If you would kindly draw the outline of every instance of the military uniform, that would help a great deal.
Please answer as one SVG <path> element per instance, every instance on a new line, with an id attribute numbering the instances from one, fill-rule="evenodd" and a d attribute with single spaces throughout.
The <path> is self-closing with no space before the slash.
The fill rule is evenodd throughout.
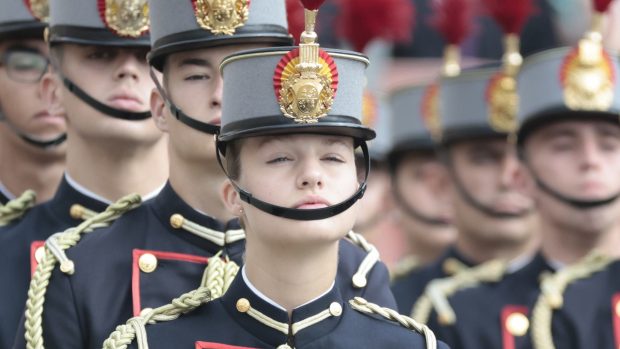
<path id="1" fill-rule="evenodd" d="M 415 304 L 424 292 L 427 286 L 432 280 L 444 278 L 452 275 L 464 269 L 472 267 L 476 264 L 462 255 L 458 251 L 455 247 L 450 247 L 439 259 L 426 266 L 413 270 L 407 274 L 397 279 L 395 279 L 391 287 L 393 293 L 396 300 L 399 311 L 407 314 L 411 314 Z"/>
<path id="2" fill-rule="evenodd" d="M 63 231 L 80 223 L 82 219 L 80 212 L 82 207 L 97 212 L 103 210 L 108 204 L 84 194 L 69 184 L 65 178 L 61 183 L 55 195 L 50 201 L 36 206 L 29 211 L 24 218 L 0 229 L 1 241 L 0 250 L 6 261 L 11 261 L 0 265 L 0 276 L 6 280 L 11 280 L 10 284 L 5 284 L 0 290 L 0 301 L 3 314 L 0 318 L 0 346 L 8 348 L 14 340 L 19 321 L 22 315 L 27 296 L 28 285 L 37 263 L 37 255 L 40 257 L 42 250 L 38 249 L 43 246 L 46 239 L 55 233 Z"/>
<path id="3" fill-rule="evenodd" d="M 0 205 L 4 205 L 14 198 L 2 185 L 0 182 Z"/>
<path id="4" fill-rule="evenodd" d="M 207 349 L 224 348 L 387 348 L 421 348 L 425 346 L 423 337 L 413 332 L 404 331 L 400 325 L 374 315 L 366 315 L 354 309 L 346 297 L 340 291 L 337 283 L 328 293 L 309 303 L 295 309 L 289 317 L 286 311 L 270 303 L 254 293 L 239 273 L 224 296 L 207 304 L 193 312 L 174 321 L 155 325 L 146 329 L 150 348 L 190 347 Z M 302 327 L 298 330 L 289 330 L 288 323 L 295 325 L 318 314 L 326 314 L 317 321 L 312 321 L 308 327 Z M 269 325 L 264 321 L 259 321 L 248 313 L 250 308 L 269 318 Z M 446 348 L 445 344 L 440 344 L 437 348 Z M 274 327 L 272 321 L 278 323 Z"/>
<path id="5" fill-rule="evenodd" d="M 428 331 L 390 310 L 379 310 L 358 297 L 354 303 L 346 303 L 350 298 L 350 276 L 345 283 L 341 281 L 341 272 L 348 259 L 342 254 L 348 247 L 341 241 L 339 245 L 338 276 L 327 292 L 294 310 L 290 318 L 286 311 L 265 296 L 249 282 L 243 270 L 235 276 L 225 294 L 219 299 L 211 300 L 208 293 L 201 296 L 202 288 L 182 296 L 168 306 L 145 312 L 139 317 L 129 320 L 129 325 L 119 326 L 104 344 L 107 349 L 127 344 L 131 330 L 144 345 L 146 340 L 151 347 L 189 346 L 201 348 L 272 347 L 286 348 L 297 347 L 390 347 L 405 346 L 421 347 L 425 342 L 420 335 L 366 313 L 362 309 L 401 319 L 406 327 L 425 333 L 428 346 L 435 344 L 434 336 Z M 368 62 L 363 56 L 350 52 L 321 50 L 313 43 L 315 36 L 304 34 L 305 41 L 300 48 L 276 48 L 245 51 L 226 58 L 221 66 L 224 82 L 223 96 L 225 101 L 229 98 L 238 98 L 253 103 L 223 103 L 222 129 L 218 139 L 218 149 L 225 154 L 228 142 L 241 138 L 254 136 L 305 133 L 331 134 L 351 137 L 358 140 L 367 164 L 370 160 L 365 141 L 374 137 L 374 132 L 360 123 L 363 73 Z M 241 200 L 271 215 L 296 220 L 312 220 L 329 218 L 349 209 L 363 194 L 365 181 L 355 193 L 341 203 L 317 209 L 299 209 L 277 206 L 256 198 L 233 182 Z M 287 98 L 298 93 L 279 98 L 274 95 L 273 82 L 287 86 L 296 75 L 295 70 L 305 66 L 306 87 L 321 85 L 325 94 L 311 104 L 296 104 Z M 179 314 L 175 309 L 185 314 L 174 320 L 166 314 Z M 164 323 L 146 326 L 150 318 Z M 336 87 L 339 95 L 347 97 L 333 98 Z M 307 12 L 306 21 L 314 17 Z M 304 112 L 294 109 L 303 105 Z M 330 97 L 333 104 L 324 104 Z M 339 78 L 335 82 L 336 70 Z M 302 87 L 302 94 L 308 91 Z"/>
<path id="6" fill-rule="evenodd" d="M 449 298 L 449 303 L 456 316 L 456 322 L 449 324 L 441 324 L 435 315 L 429 324 L 452 348 L 475 348 L 486 347 L 510 349 L 517 348 L 550 348 L 537 343 L 547 343 L 546 338 L 557 348 L 614 348 L 614 321 L 613 265 L 602 271 L 611 259 L 593 254 L 572 265 L 562 266 L 546 258 L 540 251 L 531 262 L 515 271 L 508 267 L 505 275 L 492 282 L 485 282 L 480 286 L 460 291 Z M 521 152 L 528 136 L 542 125 L 564 120 L 595 119 L 609 120 L 611 124 L 617 124 L 617 112 L 620 108 L 620 102 L 617 97 L 620 89 L 612 84 L 599 84 L 607 88 L 597 92 L 601 95 L 611 94 L 613 102 L 605 106 L 593 107 L 592 100 L 596 95 L 582 95 L 575 81 L 569 81 L 567 76 L 579 76 L 580 48 L 558 48 L 536 54 L 526 59 L 518 77 L 518 93 L 520 97 L 518 145 Z M 539 178 L 535 178 L 538 187 L 563 204 L 579 208 L 595 207 L 613 202 L 614 198 L 597 201 L 586 201 L 575 199 L 558 192 Z M 618 59 L 602 51 L 603 63 L 595 68 L 604 70 L 597 78 L 608 79 L 618 71 Z"/>
<path id="7" fill-rule="evenodd" d="M 175 191 L 169 182 L 155 199 L 124 214 L 108 228 L 98 229 L 86 236 L 74 247 L 65 252 L 75 267 L 70 275 L 56 269 L 51 276 L 45 297 L 42 326 L 45 346 L 69 348 L 99 347 L 116 325 L 144 311 L 167 304 L 174 298 L 200 286 L 210 259 L 217 254 L 239 264 L 243 263 L 245 234 L 236 220 L 222 223 L 190 207 Z M 254 1 L 249 8 L 249 16 L 246 23 L 231 35 L 215 35 L 198 24 L 198 16 L 189 3 L 184 6 L 166 1 L 151 2 L 153 49 L 149 57 L 151 64 L 157 69 L 162 70 L 166 56 L 175 52 L 234 44 L 252 43 L 279 44 L 291 41 L 286 29 L 284 5 L 280 0 L 259 3 Z M 387 286 L 388 276 L 385 265 L 378 263 L 357 277 L 355 285 L 352 280 L 367 257 L 367 252 L 347 240 L 341 240 L 338 282 L 346 297 L 363 296 L 383 305 L 395 307 L 393 298 Z M 172 101 L 167 100 L 174 115 L 185 125 L 206 133 L 217 132 L 218 126 L 203 123 L 184 113 Z M 168 14 L 173 12 L 186 19 L 170 23 Z M 15 348 L 25 347 L 23 336 L 18 336 Z M 25 327 L 18 331 L 23 335 Z"/>
<path id="8" fill-rule="evenodd" d="M 97 230 L 83 238 L 77 246 L 67 250 L 67 257 L 75 263 L 75 272 L 70 276 L 56 269 L 52 275 L 45 300 L 43 320 L 44 340 L 47 347 L 78 348 L 97 348 L 116 326 L 131 317 L 139 315 L 145 308 L 154 308 L 167 304 L 173 299 L 200 286 L 204 272 L 210 258 L 220 251 L 233 261 L 241 265 L 244 251 L 245 237 L 236 220 L 224 224 L 191 208 L 175 192 L 169 183 L 156 198 L 138 208 L 127 213 L 108 228 Z M 368 275 L 368 286 L 360 288 L 353 285 L 352 277 L 366 256 L 365 251 L 347 240 L 340 241 L 338 281 L 343 294 L 349 299 L 360 295 L 377 303 L 393 306 L 393 300 L 387 287 L 388 277 L 385 265 L 377 263 Z M 24 348 L 23 337 L 19 335 L 15 348 Z"/>

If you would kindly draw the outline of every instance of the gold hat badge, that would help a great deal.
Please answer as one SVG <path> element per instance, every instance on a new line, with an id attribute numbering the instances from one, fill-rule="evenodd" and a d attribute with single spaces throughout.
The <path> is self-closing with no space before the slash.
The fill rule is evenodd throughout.
<path id="1" fill-rule="evenodd" d="M 98 0 L 98 7 L 100 15 L 106 26 L 120 36 L 135 38 L 139 37 L 148 32 L 150 23 L 149 20 L 149 9 L 147 0 Z"/>
<path id="2" fill-rule="evenodd" d="M 274 89 L 282 112 L 286 117 L 291 118 L 298 123 L 316 123 L 321 118 L 327 115 L 331 109 L 337 88 L 338 82 L 338 72 L 335 62 L 327 52 L 320 50 L 315 29 L 316 17 L 318 13 L 318 9 L 323 1 L 301 0 L 305 8 L 305 31 L 301 34 L 300 47 L 286 54 L 277 65 L 274 77 Z"/>
<path id="3" fill-rule="evenodd" d="M 238 27 L 243 26 L 249 18 L 249 12 L 250 0 L 192 0 L 196 18 L 200 26 L 205 29 L 209 30 L 214 34 L 233 35 Z"/>
<path id="4" fill-rule="evenodd" d="M 48 22 L 49 18 L 49 4 L 48 0 L 25 0 L 26 5 L 29 10 L 34 17 L 43 22 Z"/>
<path id="5" fill-rule="evenodd" d="M 522 64 L 523 59 L 520 53 L 520 40 L 519 35 L 528 19 L 535 9 L 532 0 L 515 0 L 511 1 L 495 0 L 485 0 L 487 10 L 501 28 L 504 34 L 504 53 L 502 61 L 502 70 L 490 79 L 486 92 L 486 97 L 488 105 L 488 116 L 490 126 L 498 132 L 514 133 L 518 126 L 517 118 L 519 99 L 517 92 L 517 84 L 516 77 Z"/>
<path id="6" fill-rule="evenodd" d="M 561 80 L 564 90 L 564 101 L 567 107 L 573 110 L 606 111 L 612 106 L 614 97 L 615 73 L 611 58 L 603 48 L 602 41 L 603 18 L 613 0 L 594 0 L 594 11 L 591 28 L 581 40 L 578 45 L 566 58 L 561 69 Z"/>

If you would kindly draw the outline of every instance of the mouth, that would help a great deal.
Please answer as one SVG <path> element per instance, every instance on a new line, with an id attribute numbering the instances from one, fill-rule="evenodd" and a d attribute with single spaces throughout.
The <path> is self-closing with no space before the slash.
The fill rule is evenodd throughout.
<path id="1" fill-rule="evenodd" d="M 47 123 L 54 124 L 60 124 L 64 125 L 65 124 L 65 120 L 63 116 L 59 115 L 53 115 L 46 111 L 42 111 L 37 113 L 32 117 L 36 120 L 39 120 Z"/>
<path id="2" fill-rule="evenodd" d="M 138 112 L 144 112 L 144 103 L 137 97 L 130 94 L 119 94 L 113 96 L 108 99 L 108 104 L 113 107 L 123 110 Z"/>
<path id="3" fill-rule="evenodd" d="M 217 117 L 219 118 L 215 118 L 209 121 L 209 124 L 220 126 L 221 124 L 221 118 Z"/>
<path id="4" fill-rule="evenodd" d="M 307 197 L 302 200 L 294 205 L 293 207 L 297 209 L 315 209 L 324 208 L 330 206 L 330 203 L 326 200 L 318 196 L 310 196 L 312 197 Z"/>

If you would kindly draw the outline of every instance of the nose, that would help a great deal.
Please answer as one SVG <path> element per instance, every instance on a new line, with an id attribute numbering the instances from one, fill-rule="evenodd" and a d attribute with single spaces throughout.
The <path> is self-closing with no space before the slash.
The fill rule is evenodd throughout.
<path id="1" fill-rule="evenodd" d="M 223 88 L 223 80 L 221 74 L 217 73 L 215 77 L 215 86 L 212 97 L 211 98 L 209 107 L 213 109 L 217 108 L 221 108 L 222 104 Z"/>
<path id="2" fill-rule="evenodd" d="M 323 182 L 323 177 L 321 169 L 319 164 L 315 161 L 309 159 L 304 161 L 301 165 L 300 173 L 297 180 L 297 184 L 298 188 L 303 189 L 309 189 L 322 188 L 324 183 Z"/>
<path id="3" fill-rule="evenodd" d="M 588 137 L 583 140 L 581 146 L 581 160 L 580 162 L 582 170 L 588 170 L 598 168 L 603 160 L 600 148 L 595 138 L 593 137 Z"/>
<path id="4" fill-rule="evenodd" d="M 509 188 L 514 186 L 517 182 L 519 167 L 520 166 L 515 147 L 513 145 L 507 144 L 507 148 L 502 166 L 501 176 L 500 181 L 501 186 L 505 188 Z"/>
<path id="5" fill-rule="evenodd" d="M 140 69 L 143 64 L 135 55 L 133 52 L 123 52 L 120 58 L 121 62 L 117 69 L 116 74 L 116 78 L 120 80 L 130 78 L 128 79 L 139 80 L 139 75 Z"/>

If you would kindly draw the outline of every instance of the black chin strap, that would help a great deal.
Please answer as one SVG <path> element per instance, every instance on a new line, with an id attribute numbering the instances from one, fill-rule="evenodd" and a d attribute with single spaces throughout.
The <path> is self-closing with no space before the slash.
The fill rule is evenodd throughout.
<path id="1" fill-rule="evenodd" d="M 161 85 L 155 74 L 153 69 L 151 67 L 150 72 L 151 77 L 155 84 L 157 89 L 163 98 L 167 107 L 168 107 L 170 111 L 175 117 L 178 120 L 191 128 L 201 132 L 214 135 L 219 133 L 220 127 L 216 125 L 211 124 L 200 121 L 186 114 L 179 108 L 174 104 L 165 91 Z"/>
<path id="2" fill-rule="evenodd" d="M 439 218 L 431 217 L 422 213 L 415 208 L 408 204 L 402 194 L 394 184 L 393 189 L 394 187 L 393 193 L 395 200 L 405 213 L 411 217 L 425 224 L 438 227 L 445 227 L 450 226 L 450 223 L 443 219 Z"/>
<path id="3" fill-rule="evenodd" d="M 29 135 L 21 131 L 14 125 L 4 117 L 4 116 L 0 111 L 0 122 L 4 122 L 8 127 L 24 141 L 29 144 L 39 148 L 44 149 L 51 148 L 59 145 L 65 142 L 67 138 L 67 133 L 62 133 L 55 137 L 51 139 L 47 140 L 42 140 Z"/>
<path id="4" fill-rule="evenodd" d="M 501 219 L 510 219 L 523 217 L 531 213 L 531 209 L 520 211 L 522 212 L 513 213 L 501 212 L 480 202 L 470 194 L 464 186 L 453 165 L 449 154 L 445 154 L 445 159 L 450 174 L 461 197 L 464 198 L 467 203 L 479 211 L 490 217 Z"/>
<path id="5" fill-rule="evenodd" d="M 135 112 L 114 108 L 104 104 L 89 95 L 77 85 L 67 78 L 63 76 L 62 78 L 63 82 L 67 89 L 85 103 L 102 113 L 115 118 L 133 121 L 139 121 L 147 119 L 151 116 L 150 111 L 142 112 Z"/>
<path id="6" fill-rule="evenodd" d="M 580 209 L 588 209 L 607 205 L 612 203 L 620 197 L 620 193 L 612 196 L 605 199 L 597 200 L 583 200 L 571 197 L 564 195 L 553 189 L 541 180 L 537 175 L 532 172 L 536 183 L 542 190 L 557 200 L 575 208 Z"/>
<path id="7" fill-rule="evenodd" d="M 338 204 L 323 208 L 317 209 L 296 209 L 279 206 L 274 205 L 253 197 L 253 195 L 242 189 L 231 179 L 232 184 L 242 200 L 260 210 L 275 216 L 295 220 L 305 221 L 326 219 L 337 215 L 345 211 L 362 198 L 365 192 L 370 168 L 370 159 L 366 142 L 361 142 L 360 146 L 363 152 L 366 164 L 364 181 L 352 196 Z M 217 158 L 220 165 L 226 174 L 226 172 L 222 162 L 219 150 L 217 150 Z"/>
<path id="8" fill-rule="evenodd" d="M 55 138 L 48 140 L 39 140 L 24 134 L 18 134 L 25 142 L 39 148 L 45 149 L 55 147 L 65 142 L 67 138 L 67 133 L 63 133 Z"/>

